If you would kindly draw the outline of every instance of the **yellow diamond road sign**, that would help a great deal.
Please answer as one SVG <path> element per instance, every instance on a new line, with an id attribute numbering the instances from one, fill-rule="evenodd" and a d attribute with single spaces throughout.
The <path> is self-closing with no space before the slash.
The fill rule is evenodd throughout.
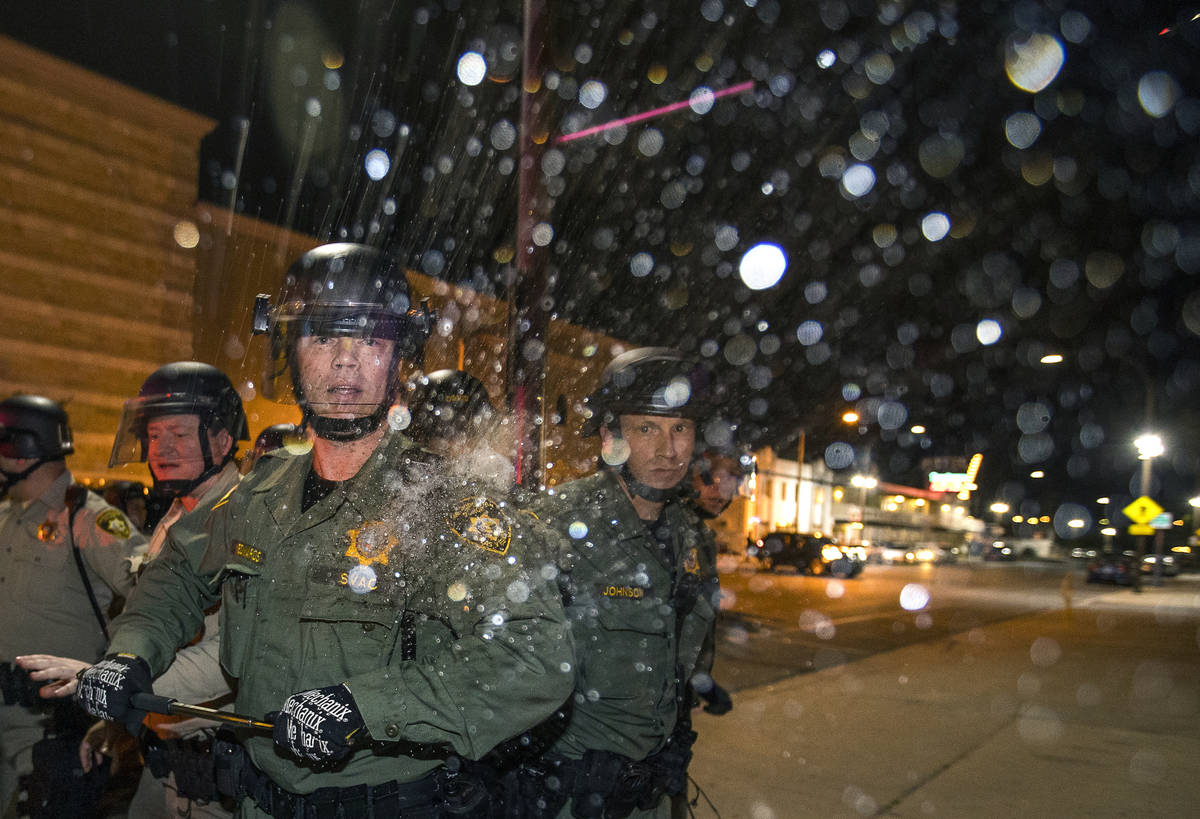
<path id="1" fill-rule="evenodd" d="M 1146 524 L 1165 510 L 1148 496 L 1141 496 L 1125 507 L 1122 511 L 1128 518 L 1138 524 Z"/>

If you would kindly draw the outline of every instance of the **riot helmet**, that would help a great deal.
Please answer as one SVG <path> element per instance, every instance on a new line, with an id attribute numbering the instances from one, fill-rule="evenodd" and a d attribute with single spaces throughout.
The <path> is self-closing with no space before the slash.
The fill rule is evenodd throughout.
<path id="1" fill-rule="evenodd" d="M 295 424 L 289 423 L 277 423 L 262 430 L 255 439 L 253 450 L 257 456 L 303 440 L 304 435 L 302 428 Z"/>
<path id="2" fill-rule="evenodd" d="M 148 461 L 148 425 L 155 419 L 172 415 L 195 415 L 199 421 L 196 434 L 204 466 L 199 476 L 186 479 L 161 479 L 150 466 L 156 492 L 171 497 L 186 495 L 222 469 L 234 456 L 237 445 L 230 446 L 230 451 L 214 458 L 207 434 L 225 430 L 236 441 L 249 440 L 248 425 L 240 397 L 227 376 L 215 367 L 197 361 L 182 361 L 166 365 L 153 372 L 143 383 L 137 397 L 126 401 L 108 464 L 110 468 L 130 463 Z"/>
<path id="3" fill-rule="evenodd" d="M 4 491 L 28 477 L 33 471 L 47 462 L 61 460 L 74 452 L 73 438 L 67 414 L 61 405 L 51 399 L 34 395 L 17 395 L 0 402 L 0 456 L 13 459 L 32 459 L 35 463 L 21 471 L 0 470 L 0 475 L 4 480 Z"/>
<path id="4" fill-rule="evenodd" d="M 421 376 L 408 384 L 407 402 L 412 418 L 408 433 L 421 444 L 436 439 L 464 440 L 487 434 L 496 418 L 496 413 L 484 384 L 469 373 L 460 370 L 444 369 Z"/>
<path id="5" fill-rule="evenodd" d="M 264 454 L 286 447 L 290 452 L 297 453 L 306 451 L 308 447 L 308 440 L 304 430 L 301 426 L 290 423 L 278 423 L 265 428 L 256 436 L 253 446 L 242 462 L 240 467 L 243 474 L 249 473 Z"/>
<path id="6" fill-rule="evenodd" d="M 687 419 L 698 422 L 712 414 L 710 375 L 700 361 L 672 348 L 649 347 L 630 350 L 615 357 L 603 371 L 600 385 L 586 400 L 586 416 L 582 429 L 584 436 L 597 434 L 601 427 L 608 428 L 620 439 L 620 416 L 625 415 L 645 415 Z M 654 488 L 635 477 L 626 459 L 620 461 L 618 474 L 630 492 L 653 503 L 663 503 L 677 495 L 687 475 L 686 470 L 679 484 L 670 488 Z"/>
<path id="7" fill-rule="evenodd" d="M 269 334 L 270 348 L 262 393 L 268 398 L 300 404 L 305 424 L 312 427 L 318 436 L 333 440 L 357 440 L 377 429 L 400 392 L 399 362 L 402 358 L 419 364 L 432 324 L 432 315 L 426 307 L 413 307 L 410 287 L 403 269 L 393 257 L 373 247 L 351 243 L 334 243 L 318 247 L 303 254 L 288 269 L 278 303 L 272 307 L 268 298 L 260 295 L 256 301 L 254 332 Z M 318 416 L 302 392 L 295 352 L 300 338 L 307 336 L 373 338 L 395 342 L 386 399 L 377 405 L 363 406 L 364 416 L 346 419 Z"/>
<path id="8" fill-rule="evenodd" d="M 595 435 L 603 425 L 615 430 L 620 415 L 633 414 L 679 417 L 700 421 L 712 414 L 709 373 L 699 361 L 671 348 L 647 347 L 627 351 L 615 357 L 603 371 L 599 387 L 585 399 L 585 420 L 581 430 L 584 436 Z"/>

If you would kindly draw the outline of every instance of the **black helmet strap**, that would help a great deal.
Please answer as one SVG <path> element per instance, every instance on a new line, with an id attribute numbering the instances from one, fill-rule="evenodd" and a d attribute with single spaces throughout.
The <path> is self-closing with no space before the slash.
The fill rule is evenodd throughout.
<path id="1" fill-rule="evenodd" d="M 352 418 L 330 418 L 317 415 L 306 402 L 302 404 L 302 425 L 312 428 L 318 437 L 331 441 L 346 442 L 360 440 L 378 429 L 389 411 L 391 402 L 383 401 L 370 415 Z"/>
<path id="2" fill-rule="evenodd" d="M 36 460 L 32 465 L 21 471 L 13 471 L 0 469 L 0 474 L 4 479 L 4 483 L 0 490 L 0 500 L 7 496 L 8 490 L 25 479 L 34 471 L 43 465 L 54 460 L 62 460 L 62 458 L 49 458 L 43 457 Z"/>
<path id="3" fill-rule="evenodd" d="M 197 487 L 218 473 L 233 459 L 235 447 L 231 446 L 223 459 L 218 463 L 214 463 L 209 442 L 208 432 L 209 428 L 203 414 L 198 414 L 199 424 L 197 428 L 198 441 L 203 458 L 204 468 L 200 475 L 191 479 L 159 480 L 152 468 L 150 470 L 155 491 L 162 496 L 173 499 L 190 495 Z M 143 454 L 145 454 L 145 444 L 143 444 Z"/>
<path id="4" fill-rule="evenodd" d="M 655 503 L 665 503 L 678 497 L 683 481 L 670 488 L 660 489 L 644 484 L 635 477 L 626 462 L 622 464 L 617 473 L 630 493 L 650 502 Z"/>

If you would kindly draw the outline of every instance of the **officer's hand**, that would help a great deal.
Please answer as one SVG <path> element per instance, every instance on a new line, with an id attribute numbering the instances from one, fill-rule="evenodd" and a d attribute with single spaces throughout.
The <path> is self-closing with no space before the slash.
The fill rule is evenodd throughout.
<path id="1" fill-rule="evenodd" d="M 90 666 L 88 662 L 50 655 L 35 654 L 14 657 L 18 666 L 30 672 L 30 679 L 43 684 L 39 691 L 39 695 L 44 698 L 60 698 L 72 695 L 76 690 L 78 683 L 77 674 Z"/>
<path id="2" fill-rule="evenodd" d="M 297 757 L 319 762 L 335 762 L 349 755 L 355 742 L 364 731 L 364 721 L 354 702 L 351 692 L 344 684 L 294 694 L 287 699 L 281 711 L 267 716 L 269 721 L 274 721 L 273 737 L 274 743 Z"/>
<path id="3" fill-rule="evenodd" d="M 707 691 L 699 692 L 699 696 L 705 701 L 703 708 L 705 712 L 715 715 L 722 715 L 730 711 L 733 706 L 731 697 L 727 690 L 714 682 Z"/>
<path id="4" fill-rule="evenodd" d="M 132 704 L 132 697 L 138 693 L 152 693 L 152 682 L 150 668 L 144 660 L 136 655 L 122 653 L 107 655 L 99 662 L 80 673 L 78 689 L 75 694 L 75 701 L 89 713 L 98 718 L 126 723 L 131 733 L 136 733 L 137 727 L 145 717 L 145 712 L 134 708 Z"/>

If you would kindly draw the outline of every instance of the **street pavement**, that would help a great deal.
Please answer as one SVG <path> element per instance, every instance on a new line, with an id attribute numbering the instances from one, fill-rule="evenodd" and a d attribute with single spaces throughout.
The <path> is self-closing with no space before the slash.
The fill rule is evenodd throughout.
<path id="1" fill-rule="evenodd" d="M 718 718 L 696 711 L 697 743 L 689 774 L 701 790 L 693 815 L 726 819 L 788 819 L 792 817 L 1179 817 L 1200 815 L 1200 576 L 1184 575 L 1138 592 L 1125 588 L 1070 606 L 1012 619 L 734 693 L 734 710 Z"/>

